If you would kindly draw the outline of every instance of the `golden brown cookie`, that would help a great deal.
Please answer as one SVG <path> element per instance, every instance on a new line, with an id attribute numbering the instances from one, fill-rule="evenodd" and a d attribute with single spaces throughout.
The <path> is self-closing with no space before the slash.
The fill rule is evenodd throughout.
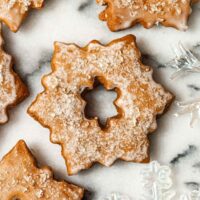
<path id="1" fill-rule="evenodd" d="M 2 160 L 0 163 L 0 199 L 3 200 L 49 200 L 81 200 L 83 196 L 83 189 L 74 185 L 68 183 L 64 181 L 60 182 L 56 181 L 53 177 L 52 171 L 49 167 L 38 168 L 35 160 L 33 156 L 26 145 L 24 141 L 20 140 L 16 145 Z"/>
<path id="2" fill-rule="evenodd" d="M 10 107 L 14 106 L 19 103 L 26 97 L 28 96 L 28 91 L 26 87 L 21 80 L 18 75 L 14 72 L 12 68 L 13 64 L 11 56 L 5 53 L 2 47 L 3 45 L 3 40 L 1 36 L 1 23 L 0 26 L 0 124 L 6 123 L 8 119 L 7 113 L 7 109 Z"/>
<path id="3" fill-rule="evenodd" d="M 42 7 L 44 0 L 0 0 L 0 20 L 4 22 L 10 29 L 11 31 L 16 32 L 19 28 L 23 20 L 26 16 L 29 10 L 32 8 L 38 9 Z"/>
<path id="4" fill-rule="evenodd" d="M 187 24 L 188 18 L 191 12 L 191 4 L 194 2 L 191 0 L 177 0 L 173 1 L 165 0 L 159 1 L 161 0 L 149 0 L 145 1 L 141 0 L 95 0 L 100 4 L 107 7 L 100 15 L 100 19 L 107 22 L 108 26 L 111 31 L 117 31 L 121 30 L 126 29 L 133 26 L 138 23 L 142 24 L 146 28 L 150 28 L 154 25 L 159 23 L 163 25 L 168 27 L 172 27 L 176 28 L 180 30 L 187 30 Z"/>
<path id="5" fill-rule="evenodd" d="M 122 159 L 128 161 L 141 162 L 145 162 L 149 161 L 149 148 L 148 133 L 153 131 L 157 128 L 156 117 L 158 114 L 162 114 L 166 107 L 172 100 L 172 95 L 164 90 L 162 86 L 154 82 L 152 78 L 152 69 L 146 66 L 141 63 L 141 55 L 136 45 L 135 37 L 129 34 L 128 36 L 115 40 L 104 46 L 97 41 L 93 41 L 83 48 L 79 47 L 74 44 L 68 44 L 55 42 L 55 50 L 52 61 L 52 73 L 44 77 L 42 82 L 46 90 L 38 95 L 36 99 L 28 109 L 28 113 L 43 125 L 51 130 L 51 142 L 62 145 L 62 153 L 66 161 L 67 168 L 70 175 L 77 173 L 81 170 L 89 168 L 93 163 L 98 162 L 106 166 L 110 166 L 116 159 Z M 80 96 L 85 88 L 92 88 L 95 77 L 97 77 L 107 90 L 115 89 L 119 97 L 115 102 L 119 115 L 109 119 L 105 129 L 101 129 L 96 118 L 92 119 L 87 119 L 84 114 L 85 102 Z"/>

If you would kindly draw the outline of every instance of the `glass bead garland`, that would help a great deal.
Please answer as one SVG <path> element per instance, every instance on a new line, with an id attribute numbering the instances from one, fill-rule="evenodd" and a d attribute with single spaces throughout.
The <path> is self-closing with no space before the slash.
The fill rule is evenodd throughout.
<path id="1" fill-rule="evenodd" d="M 174 80 L 181 77 L 181 76 L 186 75 L 190 73 L 200 73 L 200 61 L 189 49 L 185 48 L 183 44 L 180 42 L 179 42 L 177 47 L 174 47 L 172 48 L 175 55 L 175 58 L 170 62 L 165 65 L 168 66 L 169 66 L 174 68 L 178 70 L 170 76 L 171 79 Z"/>
<path id="2" fill-rule="evenodd" d="M 190 126 L 193 127 L 193 126 L 196 121 L 200 120 L 200 99 L 197 99 L 195 100 L 183 102 L 176 102 L 176 106 L 177 105 L 179 109 L 175 114 L 175 116 L 178 116 L 186 114 L 190 114 L 191 116 Z"/>

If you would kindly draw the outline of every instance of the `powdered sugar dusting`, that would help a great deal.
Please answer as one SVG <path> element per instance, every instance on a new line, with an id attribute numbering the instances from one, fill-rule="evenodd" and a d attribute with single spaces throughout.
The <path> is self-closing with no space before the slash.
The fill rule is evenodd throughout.
<path id="1" fill-rule="evenodd" d="M 83 195 L 83 189 L 76 186 L 63 181 L 59 182 L 53 179 L 52 171 L 48 168 L 44 167 L 40 169 L 35 166 L 35 162 L 26 145 L 23 141 L 19 141 L 17 145 L 11 151 L 11 152 L 6 155 L 0 163 L 0 199 L 3 200 L 14 198 L 18 199 L 19 198 L 37 200 L 41 199 L 58 200 L 81 200 Z"/>
<path id="2" fill-rule="evenodd" d="M 141 64 L 140 59 L 140 54 L 137 50 L 133 36 L 128 36 L 111 43 L 107 46 L 103 46 L 97 42 L 92 42 L 86 47 L 82 49 L 72 44 L 55 43 L 55 51 L 53 59 L 53 72 L 42 79 L 46 90 L 38 96 L 36 100 L 29 109 L 29 113 L 43 124 L 51 129 L 51 138 L 52 142 L 61 144 L 63 149 L 63 155 L 67 162 L 68 172 L 71 174 L 77 173 L 79 170 L 88 168 L 95 162 L 99 162 L 107 166 L 111 165 L 116 159 L 120 158 L 129 161 L 141 162 L 149 158 L 148 151 L 149 146 L 147 134 L 156 128 L 156 124 L 155 115 L 163 113 L 165 106 L 172 100 L 172 95 L 168 93 L 159 85 L 152 80 L 152 70 L 148 67 Z M 91 87 L 95 77 L 100 77 L 106 89 L 110 89 L 117 88 L 120 92 L 116 104 L 122 111 L 120 118 L 112 118 L 109 122 L 109 127 L 105 130 L 101 130 L 96 119 L 90 120 L 86 119 L 84 115 L 84 109 L 85 103 L 81 98 L 81 92 L 87 87 Z"/>
<path id="3" fill-rule="evenodd" d="M 8 107 L 13 106 L 19 103 L 27 96 L 28 96 L 28 91 L 26 87 L 21 80 L 17 74 L 13 71 L 12 66 L 13 65 L 11 56 L 5 53 L 2 46 L 3 46 L 3 40 L 1 36 L 1 25 L 0 27 L 0 124 L 7 122 L 8 119 L 7 112 Z"/>
<path id="4" fill-rule="evenodd" d="M 6 108 L 10 105 L 13 104 L 17 97 L 16 90 L 15 80 L 13 75 L 11 72 L 11 56 L 8 55 L 3 51 L 2 46 L 2 42 L 1 42 L 0 47 L 0 124 L 6 122 L 7 120 Z M 0 42 L 1 40 L 2 41 L 2 38 L 0 38 Z"/>
<path id="5" fill-rule="evenodd" d="M 16 3 L 19 3 L 22 7 L 21 12 L 23 13 L 27 11 L 29 6 L 31 5 L 31 0 L 9 0 L 7 5 L 6 6 L 6 7 L 8 10 L 13 8 Z"/>

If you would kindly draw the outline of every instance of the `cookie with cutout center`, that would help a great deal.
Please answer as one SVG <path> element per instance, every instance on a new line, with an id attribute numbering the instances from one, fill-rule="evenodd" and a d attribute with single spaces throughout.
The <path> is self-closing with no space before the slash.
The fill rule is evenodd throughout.
<path id="1" fill-rule="evenodd" d="M 115 40 L 106 45 L 102 45 L 97 41 L 93 41 L 86 46 L 82 48 L 74 44 L 68 44 L 57 42 L 55 44 L 55 49 L 52 61 L 52 73 L 42 78 L 42 82 L 45 89 L 36 99 L 28 109 L 28 113 L 45 127 L 49 128 L 51 132 L 51 142 L 62 145 L 62 153 L 66 161 L 67 168 L 70 175 L 78 173 L 81 170 L 91 167 L 94 163 L 98 162 L 106 166 L 111 166 L 116 159 L 122 159 L 126 161 L 139 162 L 149 162 L 149 147 L 148 134 L 156 129 L 157 125 L 156 120 L 156 116 L 162 114 L 166 108 L 172 101 L 173 95 L 165 90 L 162 86 L 153 80 L 151 67 L 143 65 L 141 61 L 141 55 L 137 47 L 135 36 L 129 35 Z M 97 118 L 89 119 L 85 116 L 84 111 L 86 103 L 82 97 L 82 92 L 87 88 L 93 88 L 95 77 L 97 77 L 107 90 L 113 89 L 117 92 L 118 96 L 115 102 L 118 112 L 117 116 L 108 119 L 107 126 L 103 129 L 100 127 Z"/>

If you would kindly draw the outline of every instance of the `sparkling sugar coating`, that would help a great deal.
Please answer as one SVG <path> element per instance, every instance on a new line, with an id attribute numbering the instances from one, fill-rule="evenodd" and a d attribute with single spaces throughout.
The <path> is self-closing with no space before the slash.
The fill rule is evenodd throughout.
<path id="1" fill-rule="evenodd" d="M 15 147 L 6 155 L 0 163 L 0 200 L 16 199 L 47 200 L 81 200 L 83 196 L 83 189 L 63 181 L 59 182 L 53 179 L 53 175 L 51 170 L 47 167 L 37 168 L 36 163 L 31 153 L 26 145 L 24 141 L 19 141 Z"/>
<path id="2" fill-rule="evenodd" d="M 7 108 L 15 105 L 25 98 L 28 94 L 28 92 L 25 86 L 21 81 L 17 75 L 13 72 L 12 67 L 12 60 L 11 56 L 5 53 L 2 47 L 3 45 L 3 40 L 0 33 L 0 124 L 6 123 L 8 119 L 7 112 Z M 1 33 L 1 25 L 0 27 L 0 31 Z"/>
<path id="3" fill-rule="evenodd" d="M 66 161 L 67 168 L 69 174 L 74 174 L 83 169 L 89 168 L 93 163 L 98 162 L 106 166 L 110 166 L 116 159 L 122 159 L 127 161 L 146 162 L 149 160 L 149 148 L 148 133 L 153 131 L 157 128 L 156 119 L 157 114 L 162 114 L 166 107 L 172 101 L 172 95 L 164 90 L 162 86 L 154 82 L 152 78 L 152 69 L 142 64 L 140 58 L 140 53 L 136 46 L 135 37 L 131 35 L 116 40 L 105 46 L 96 41 L 92 41 L 88 46 L 81 48 L 73 44 L 55 43 L 55 50 L 52 62 L 52 73 L 44 77 L 42 81 L 46 91 L 40 93 L 28 110 L 29 114 L 37 120 L 44 126 L 51 130 L 51 142 L 62 145 L 62 153 Z M 86 119 L 84 113 L 85 103 L 81 97 L 82 91 L 87 87 L 92 88 L 95 77 L 99 77 L 99 79 L 106 89 L 115 89 L 118 94 L 118 98 L 115 102 L 119 115 L 108 120 L 108 126 L 103 130 L 99 127 L 97 119 Z"/>
<path id="4" fill-rule="evenodd" d="M 14 32 L 16 32 L 19 28 L 22 22 L 26 15 L 26 14 L 30 8 L 37 8 L 37 9 L 42 7 L 44 0 L 0 0 L 0 20 L 1 20 Z"/>
<path id="5" fill-rule="evenodd" d="M 100 14 L 100 19 L 107 22 L 108 26 L 112 31 L 116 31 L 125 29 L 135 25 L 135 24 L 140 23 L 146 28 L 151 28 L 155 24 L 161 24 L 167 26 L 174 27 L 181 30 L 187 30 L 187 22 L 189 15 L 191 12 L 191 4 L 194 2 L 190 0 L 146 0 L 148 1 L 140 0 L 95 0 L 101 5 L 105 5 L 106 9 Z"/>

